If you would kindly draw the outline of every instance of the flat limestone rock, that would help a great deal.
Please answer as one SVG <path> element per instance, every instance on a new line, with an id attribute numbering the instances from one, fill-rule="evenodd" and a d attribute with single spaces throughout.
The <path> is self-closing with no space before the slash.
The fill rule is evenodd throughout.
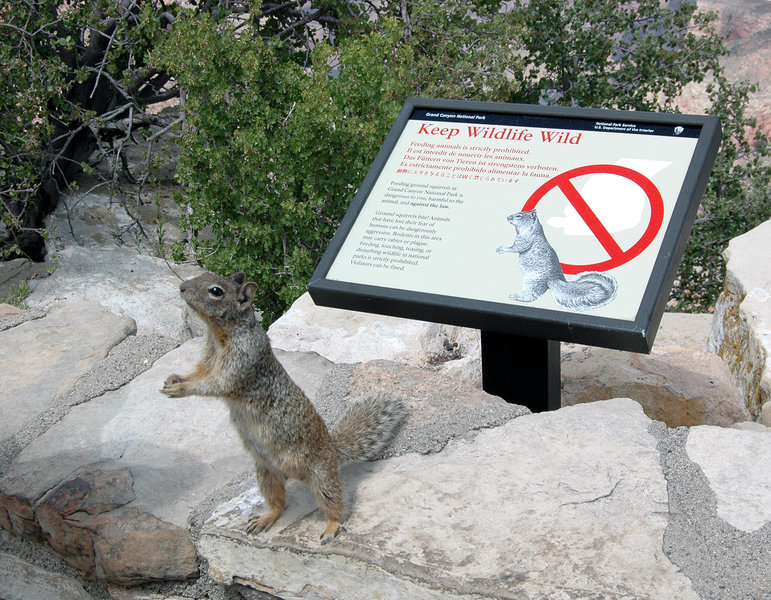
<path id="1" fill-rule="evenodd" d="M 450 358 L 457 352 L 465 356 L 473 352 L 479 353 L 479 333 L 475 330 L 383 315 L 325 307 L 315 305 L 309 294 L 305 292 L 286 313 L 272 324 L 268 332 L 273 348 L 293 352 L 315 352 L 335 363 L 353 363 L 386 360 L 417 366 L 423 366 L 434 361 Z M 444 344 L 449 344 L 449 351 L 445 348 Z"/>
<path id="2" fill-rule="evenodd" d="M 193 397 L 170 399 L 159 392 L 166 377 L 173 372 L 188 373 L 201 351 L 202 339 L 192 340 L 166 355 L 124 387 L 77 406 L 22 451 L 11 464 L 0 484 L 0 525 L 26 537 L 46 537 L 51 546 L 76 567 L 107 580 L 129 584 L 162 579 L 184 579 L 197 573 L 197 557 L 189 537 L 188 522 L 190 515 L 206 498 L 252 469 L 252 464 L 229 420 L 229 413 L 222 400 Z"/>
<path id="3" fill-rule="evenodd" d="M 418 337 L 427 325 L 423 322 L 319 306 L 315 305 L 309 294 L 305 292 L 292 306 L 289 310 L 271 325 L 269 332 L 272 347 L 287 351 L 316 352 L 333 362 L 366 362 L 370 360 L 385 359 L 393 360 L 397 357 L 405 357 L 423 352 Z"/>
<path id="4" fill-rule="evenodd" d="M 449 443 L 441 452 L 425 455 L 414 453 L 343 469 L 348 509 L 345 532 L 327 546 L 318 545 L 325 521 L 302 485 L 289 486 L 286 512 L 270 531 L 251 538 L 244 529 L 256 498 L 251 491 L 222 506 L 204 526 L 197 542 L 198 552 L 208 561 L 210 577 L 225 584 L 236 582 L 283 597 L 346 600 L 380 596 L 385 588 L 392 597 L 423 599 L 498 597 L 537 600 L 589 598 L 660 598 L 697 599 L 690 581 L 663 555 L 662 540 L 667 521 L 667 489 L 654 437 L 647 431 L 651 423 L 637 403 L 619 399 L 522 417 Z"/>
<path id="5" fill-rule="evenodd" d="M 736 528 L 746 532 L 753 532 L 771 522 L 771 436 L 771 432 L 728 429 L 706 426 L 692 427 L 687 438 L 686 448 L 689 458 L 700 466 L 717 498 L 717 512 L 720 517 Z"/>
<path id="6" fill-rule="evenodd" d="M 61 300 L 96 300 L 113 312 L 134 319 L 139 333 L 149 335 L 154 332 L 181 342 L 191 338 L 191 328 L 200 334 L 200 322 L 192 317 L 179 293 L 179 285 L 182 279 L 187 279 L 202 273 L 200 267 L 189 265 L 174 265 L 174 273 L 163 259 L 140 254 L 134 250 L 120 247 L 89 249 L 76 246 L 71 246 L 59 252 L 57 269 L 47 278 L 39 283 L 27 300 L 28 306 L 46 308 Z"/>
<path id="7" fill-rule="evenodd" d="M 56 397 L 71 388 L 79 377 L 107 355 L 112 348 L 137 330 L 132 319 L 115 315 L 96 302 L 84 301 L 58 304 L 52 307 L 45 318 L 25 322 L 0 333 L 0 401 L 3 417 L 0 421 L 0 440 L 8 438 L 22 429 L 49 407 Z"/>
<path id="8" fill-rule="evenodd" d="M 8 554 L 0 553 L 0 599 L 9 600 L 91 600 L 91 597 L 75 579 L 59 574 L 49 572 L 18 558 Z"/>

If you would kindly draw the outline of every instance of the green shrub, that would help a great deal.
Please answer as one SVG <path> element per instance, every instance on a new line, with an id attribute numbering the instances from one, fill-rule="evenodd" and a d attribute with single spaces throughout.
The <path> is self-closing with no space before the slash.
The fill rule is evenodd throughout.
<path id="1" fill-rule="evenodd" d="M 768 139 L 758 131 L 748 134 L 748 129 L 755 129 L 755 120 L 747 117 L 745 113 L 750 94 L 755 88 L 746 82 L 731 83 L 720 77 L 709 89 L 712 106 L 711 112 L 720 117 L 723 131 L 723 141 L 713 169 L 672 290 L 672 303 L 676 309 L 691 312 L 704 312 L 712 309 L 724 287 L 725 273 L 725 262 L 722 254 L 731 239 L 750 230 L 771 218 L 771 165 L 769 159 Z"/>
<path id="2" fill-rule="evenodd" d="M 243 31 L 239 36 L 208 21 L 190 20 L 180 24 L 161 49 L 163 63 L 173 72 L 187 92 L 184 110 L 186 118 L 178 177 L 185 185 L 189 213 L 187 225 L 196 231 L 210 226 L 214 235 L 193 238 L 194 251 L 209 269 L 221 272 L 244 270 L 261 286 L 256 301 L 267 324 L 277 318 L 304 290 L 315 264 L 327 245 L 410 90 L 410 51 L 399 43 L 399 31 L 391 26 L 385 35 L 373 34 L 347 39 L 336 52 L 326 43 L 315 46 L 307 70 L 292 62 L 279 60 L 280 45 Z"/>

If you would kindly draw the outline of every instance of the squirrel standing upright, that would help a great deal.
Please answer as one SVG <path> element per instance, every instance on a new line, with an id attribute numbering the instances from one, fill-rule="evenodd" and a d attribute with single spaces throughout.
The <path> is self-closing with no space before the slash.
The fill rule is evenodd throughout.
<path id="1" fill-rule="evenodd" d="M 171 397 L 194 395 L 222 397 L 229 406 L 231 420 L 255 462 L 258 486 L 270 510 L 265 514 L 251 516 L 246 531 L 252 535 L 269 529 L 281 515 L 285 504 L 285 483 L 288 477 L 300 479 L 308 484 L 328 522 L 321 539 L 323 545 L 340 533 L 344 507 L 339 465 L 348 461 L 372 459 L 384 445 L 404 418 L 405 408 L 401 400 L 375 395 L 350 404 L 330 434 L 325 424 L 305 394 L 293 381 L 273 353 L 267 335 L 256 319 L 251 303 L 258 285 L 245 281 L 244 273 L 237 273 L 228 278 L 207 273 L 180 284 L 181 297 L 207 324 L 207 339 L 201 360 L 189 375 L 170 375 L 164 383 L 162 392 Z"/>
<path id="2" fill-rule="evenodd" d="M 563 307 L 575 310 L 588 310 L 608 304 L 615 298 L 617 291 L 617 281 L 612 275 L 593 271 L 581 273 L 572 280 L 566 280 L 557 255 L 547 239 L 535 210 L 511 214 L 507 220 L 516 228 L 517 236 L 511 246 L 501 246 L 496 249 L 498 253 L 511 252 L 519 254 L 520 267 L 524 276 L 522 294 L 510 294 L 510 298 L 517 301 L 528 302 L 534 301 L 550 289 L 555 302 Z"/>

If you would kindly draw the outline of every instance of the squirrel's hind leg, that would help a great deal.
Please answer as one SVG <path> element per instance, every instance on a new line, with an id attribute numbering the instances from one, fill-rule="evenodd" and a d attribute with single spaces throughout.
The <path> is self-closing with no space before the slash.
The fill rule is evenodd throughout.
<path id="1" fill-rule="evenodd" d="M 246 530 L 248 534 L 255 535 L 269 529 L 278 519 L 282 513 L 285 505 L 286 496 L 285 487 L 286 477 L 281 473 L 259 464 L 256 466 L 258 484 L 260 491 L 264 498 L 269 508 L 269 512 L 259 515 L 254 515 L 249 519 Z"/>
<path id="2" fill-rule="evenodd" d="M 318 504 L 327 518 L 327 526 L 321 537 L 322 546 L 334 539 L 344 529 L 341 524 L 344 510 L 342 485 L 337 465 L 331 464 L 321 464 L 311 469 L 308 482 L 310 488 Z"/>
<path id="3" fill-rule="evenodd" d="M 548 289 L 548 282 L 546 279 L 539 277 L 535 278 L 531 277 L 525 277 L 523 281 L 522 292 L 521 294 L 514 293 L 509 295 L 509 299 L 521 302 L 531 302 L 536 300 L 542 296 Z"/>

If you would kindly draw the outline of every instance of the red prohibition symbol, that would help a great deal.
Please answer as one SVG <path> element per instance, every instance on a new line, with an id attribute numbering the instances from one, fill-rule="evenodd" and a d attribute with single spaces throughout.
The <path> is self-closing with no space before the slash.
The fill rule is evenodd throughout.
<path id="1" fill-rule="evenodd" d="M 663 221 L 664 209 L 663 200 L 660 192 L 650 179 L 635 170 L 622 166 L 606 164 L 599 164 L 580 167 L 561 173 L 548 181 L 535 191 L 522 208 L 522 212 L 532 210 L 547 193 L 555 188 L 559 188 L 573 206 L 610 257 L 608 260 L 592 264 L 580 265 L 560 263 L 565 274 L 576 274 L 586 271 L 605 271 L 623 265 L 636 257 L 650 245 L 660 230 Z M 610 174 L 628 178 L 643 190 L 650 204 L 650 222 L 639 240 L 626 250 L 622 249 L 573 184 L 571 179 L 597 173 Z"/>

